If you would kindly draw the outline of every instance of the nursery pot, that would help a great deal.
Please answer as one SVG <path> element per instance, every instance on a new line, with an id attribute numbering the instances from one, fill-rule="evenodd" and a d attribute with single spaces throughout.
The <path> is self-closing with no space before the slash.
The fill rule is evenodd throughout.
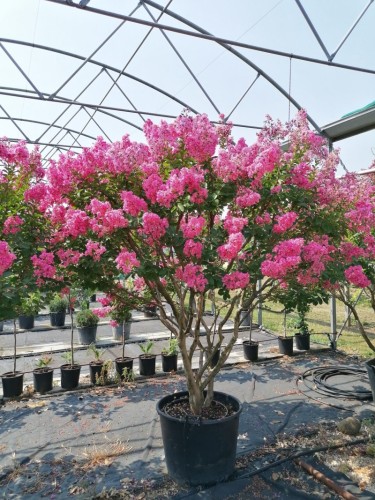
<path id="1" fill-rule="evenodd" d="M 23 391 L 23 378 L 24 374 L 20 372 L 7 372 L 1 375 L 3 387 L 3 396 L 8 398 L 13 397 L 20 396 Z"/>
<path id="2" fill-rule="evenodd" d="M 34 316 L 32 315 L 20 315 L 18 318 L 19 324 L 19 328 L 22 329 L 27 330 L 32 330 L 30 329 L 34 328 Z"/>
<path id="3" fill-rule="evenodd" d="M 50 320 L 51 326 L 61 327 L 65 325 L 65 315 L 66 315 L 65 311 L 61 311 L 63 312 L 51 312 L 50 315 Z"/>
<path id="4" fill-rule="evenodd" d="M 61 373 L 61 387 L 64 389 L 74 389 L 78 387 L 79 383 L 79 379 L 81 367 L 80 365 L 65 364 L 60 367 Z"/>
<path id="5" fill-rule="evenodd" d="M 156 316 L 157 309 L 156 305 L 152 305 L 154 306 L 146 306 L 144 309 L 144 315 L 147 317 L 152 317 Z"/>
<path id="6" fill-rule="evenodd" d="M 370 384 L 373 397 L 373 401 L 375 402 L 375 358 L 365 362 L 365 365 L 368 373 L 369 379 Z"/>
<path id="7" fill-rule="evenodd" d="M 291 356 L 293 355 L 293 337 L 278 337 L 279 350 L 280 354 Z"/>
<path id="8" fill-rule="evenodd" d="M 121 379 L 124 379 L 123 371 L 124 371 L 125 367 L 129 372 L 133 370 L 133 359 L 129 357 L 122 358 L 120 357 L 121 358 L 116 358 L 115 361 L 116 370 L 119 375 Z"/>
<path id="9" fill-rule="evenodd" d="M 4 322 L 0 321 L 0 332 L 3 332 L 3 323 Z"/>
<path id="10" fill-rule="evenodd" d="M 309 350 L 310 348 L 310 334 L 302 334 L 296 333 L 295 336 L 295 340 L 296 348 L 299 350 Z"/>
<path id="11" fill-rule="evenodd" d="M 247 340 L 243 341 L 243 350 L 245 359 L 251 361 L 257 361 L 258 359 L 258 350 L 259 344 L 260 343 Z"/>
<path id="12" fill-rule="evenodd" d="M 99 378 L 102 374 L 103 367 L 104 363 L 103 361 L 93 361 L 89 363 L 90 376 L 90 380 L 92 384 L 97 384 L 97 378 Z M 103 373 L 103 377 L 106 378 L 107 373 Z"/>
<path id="13" fill-rule="evenodd" d="M 139 367 L 140 375 L 149 376 L 151 376 L 155 374 L 156 355 L 148 354 L 143 354 L 139 356 Z"/>
<path id="14" fill-rule="evenodd" d="M 90 302 L 96 302 L 96 294 L 93 294 L 90 298 Z"/>
<path id="15" fill-rule="evenodd" d="M 38 368 L 33 371 L 34 389 L 37 393 L 43 394 L 53 389 L 53 368 L 45 367 L 47 368 Z"/>
<path id="16" fill-rule="evenodd" d="M 250 311 L 248 310 L 241 310 L 240 313 L 240 326 L 250 326 Z"/>
<path id="17" fill-rule="evenodd" d="M 122 341 L 122 335 L 123 325 L 121 324 L 115 327 L 112 327 L 112 335 L 114 340 Z M 126 341 L 130 338 L 131 322 L 124 322 L 124 337 Z"/>
<path id="18" fill-rule="evenodd" d="M 199 485 L 206 485 L 225 480 L 233 473 L 235 464 L 239 419 L 242 408 L 240 401 L 232 396 L 219 392 L 214 392 L 214 400 L 232 408 L 229 415 L 217 420 L 208 420 L 202 419 L 198 416 L 185 416 L 181 418 L 171 416 L 166 413 L 169 404 L 175 401 L 188 398 L 188 392 L 180 392 L 163 397 L 157 404 L 157 409 L 160 419 L 165 456 L 168 472 L 171 478 L 180 484 Z"/>
<path id="19" fill-rule="evenodd" d="M 177 371 L 177 364 L 178 354 L 163 354 L 162 352 L 162 368 L 163 372 L 168 372 Z"/>
<path id="20" fill-rule="evenodd" d="M 88 326 L 84 327 L 79 327 L 77 328 L 78 332 L 78 339 L 80 344 L 82 345 L 86 345 L 91 344 L 96 342 L 96 340 L 97 326 Z"/>
<path id="21" fill-rule="evenodd" d="M 215 367 L 219 360 L 221 352 L 221 349 L 218 349 L 212 358 L 210 362 L 210 367 L 213 368 Z"/>

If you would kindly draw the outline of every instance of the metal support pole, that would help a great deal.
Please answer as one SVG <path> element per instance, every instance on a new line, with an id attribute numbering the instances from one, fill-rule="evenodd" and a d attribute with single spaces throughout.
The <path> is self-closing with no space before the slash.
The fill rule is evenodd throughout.
<path id="1" fill-rule="evenodd" d="M 262 303 L 261 298 L 259 298 L 257 315 L 258 319 L 258 324 L 260 329 L 262 326 Z M 260 278 L 258 281 L 258 290 L 260 290 L 262 285 L 262 281 Z"/>
<path id="2" fill-rule="evenodd" d="M 330 340 L 331 348 L 336 351 L 337 344 L 336 346 L 337 336 L 337 328 L 336 307 L 336 298 L 333 296 L 331 296 L 330 303 L 330 325 L 331 323 Z"/>

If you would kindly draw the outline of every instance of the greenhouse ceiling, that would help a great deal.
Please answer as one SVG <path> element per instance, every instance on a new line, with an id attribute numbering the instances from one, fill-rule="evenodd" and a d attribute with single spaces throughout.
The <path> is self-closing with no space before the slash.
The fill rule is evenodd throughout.
<path id="1" fill-rule="evenodd" d="M 356 171 L 370 167 L 374 157 L 375 137 L 375 113 L 372 109 L 341 119 L 345 115 L 374 101 L 375 63 L 372 48 L 375 44 L 375 0 L 251 0 L 165 0 L 157 2 L 150 0 L 2 0 L 0 6 L 1 21 L 0 36 L 0 135 L 14 141 L 23 139 L 32 144 L 38 144 L 46 161 L 69 149 L 79 151 L 100 136 L 111 142 L 128 133 L 134 140 L 143 140 L 142 128 L 145 120 L 171 120 L 185 110 L 195 113 L 206 113 L 215 123 L 221 114 L 234 124 L 234 137 L 244 136 L 250 143 L 267 116 L 285 121 L 293 117 L 300 107 L 307 111 L 311 126 L 334 141 L 340 140 L 341 156 L 347 170 Z"/>

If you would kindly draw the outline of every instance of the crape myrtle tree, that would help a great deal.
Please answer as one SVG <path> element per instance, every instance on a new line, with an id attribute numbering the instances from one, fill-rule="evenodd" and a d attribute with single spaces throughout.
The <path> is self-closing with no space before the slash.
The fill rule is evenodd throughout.
<path id="1" fill-rule="evenodd" d="M 158 306 L 160 319 L 178 341 L 184 367 L 192 412 L 197 414 L 212 401 L 214 378 L 226 360 L 238 337 L 241 311 L 245 296 L 250 309 L 260 296 L 264 298 L 278 286 L 286 284 L 290 273 L 305 283 L 318 279 L 325 268 L 325 254 L 339 237 L 339 218 L 326 198 L 325 189 L 334 174 L 338 159 L 336 153 L 329 153 L 323 139 L 308 129 L 305 113 L 301 111 L 293 121 L 284 126 L 269 119 L 253 145 L 248 146 L 243 138 L 235 142 L 230 135 L 230 126 L 223 123 L 214 127 L 205 115 L 191 116 L 182 115 L 171 123 L 162 122 L 157 125 L 148 120 L 144 127 L 146 144 L 132 142 L 127 135 L 119 142 L 108 144 L 100 137 L 93 147 L 86 149 L 80 154 L 67 153 L 49 168 L 45 193 L 37 201 L 54 228 L 54 235 L 38 255 L 38 271 L 42 276 L 45 263 L 58 269 L 74 267 L 76 273 L 93 288 L 100 289 L 115 301 L 152 300 Z M 212 323 L 204 315 L 204 303 L 214 301 Z M 223 346 L 224 328 L 230 319 L 234 321 L 233 331 Z M 212 368 L 209 362 L 221 346 L 220 361 Z M 204 353 L 197 368 L 192 366 L 195 352 Z M 118 279 L 120 274 L 133 283 L 132 287 L 122 286 Z M 284 152 L 282 145 L 288 139 L 289 149 Z M 263 285 L 255 287 L 261 277 Z"/>

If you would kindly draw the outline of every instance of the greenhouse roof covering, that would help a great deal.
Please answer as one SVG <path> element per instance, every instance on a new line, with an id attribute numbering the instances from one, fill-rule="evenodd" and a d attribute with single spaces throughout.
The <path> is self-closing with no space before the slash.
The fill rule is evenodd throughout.
<path id="1" fill-rule="evenodd" d="M 300 108 L 306 109 L 311 126 L 334 141 L 341 140 L 342 160 L 348 170 L 354 171 L 369 167 L 373 157 L 375 109 L 361 109 L 374 100 L 375 65 L 373 56 L 375 15 L 374 0 L 329 0 L 256 0 L 252 1 L 200 0 L 140 0 L 2 0 L 0 6 L 1 21 L 0 36 L 0 134 L 13 141 L 23 139 L 32 144 L 39 144 L 45 161 L 69 149 L 76 151 L 92 144 L 98 135 L 111 142 L 128 133 L 136 140 L 142 140 L 142 128 L 145 120 L 171 120 L 187 108 L 192 113 L 206 113 L 212 121 L 218 121 L 220 114 L 234 123 L 234 137 L 245 136 L 250 143 L 268 115 L 286 122 Z M 360 112 L 338 119 L 355 108 Z"/>

